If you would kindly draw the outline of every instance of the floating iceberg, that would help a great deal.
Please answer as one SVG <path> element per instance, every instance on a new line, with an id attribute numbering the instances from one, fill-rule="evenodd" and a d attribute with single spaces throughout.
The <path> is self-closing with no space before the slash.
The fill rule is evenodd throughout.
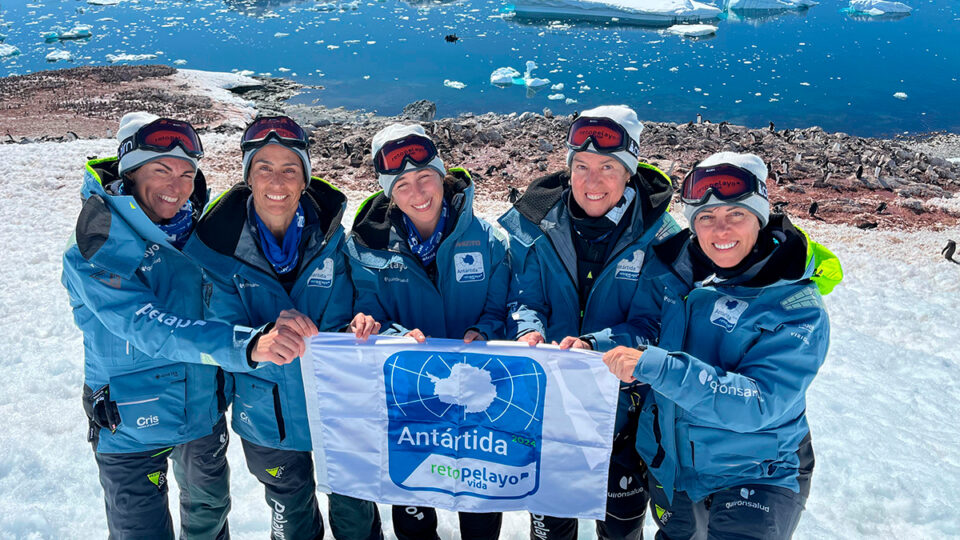
<path id="1" fill-rule="evenodd" d="M 668 28 L 663 32 L 667 33 L 687 37 L 700 37 L 714 35 L 718 28 L 717 26 L 704 24 L 691 24 L 689 25 L 675 25 Z"/>
<path id="2" fill-rule="evenodd" d="M 893 94 L 893 97 L 900 100 L 905 100 L 909 97 L 906 93 L 902 92 L 897 92 Z"/>
<path id="3" fill-rule="evenodd" d="M 526 69 L 523 78 L 524 85 L 533 88 L 537 88 L 548 85 L 550 83 L 549 79 L 532 77 L 532 71 L 537 68 L 537 64 L 533 61 L 526 61 Z"/>
<path id="4" fill-rule="evenodd" d="M 561 93 L 556 93 L 558 94 L 551 94 L 547 96 L 548 100 L 563 100 L 565 99 L 565 95 Z"/>
<path id="5" fill-rule="evenodd" d="M 18 48 L 11 45 L 4 44 L 0 44 L 0 58 L 5 58 L 15 56 L 20 54 L 20 50 Z"/>
<path id="6" fill-rule="evenodd" d="M 149 60 L 157 58 L 157 55 L 153 54 L 138 54 L 136 55 L 123 53 L 119 55 L 107 54 L 106 58 L 110 63 L 127 62 Z"/>
<path id="7" fill-rule="evenodd" d="M 725 9 L 745 11 L 759 10 L 768 11 L 799 9 L 803 9 L 818 5 L 818 2 L 811 0 L 725 0 L 724 5 Z"/>
<path id="8" fill-rule="evenodd" d="M 465 88 L 466 84 L 462 82 L 453 80 L 445 79 L 443 82 L 444 86 L 447 87 L 459 90 Z"/>
<path id="9" fill-rule="evenodd" d="M 496 69 L 491 73 L 490 80 L 491 84 L 505 86 L 516 84 L 522 84 L 521 73 L 512 67 L 502 67 Z M 518 78 L 521 82 L 519 83 L 514 83 Z"/>
<path id="10" fill-rule="evenodd" d="M 58 51 L 53 51 L 46 55 L 45 59 L 49 62 L 66 61 L 72 60 L 72 55 L 69 51 L 61 50 L 56 50 Z"/>
<path id="11" fill-rule="evenodd" d="M 118 5 L 121 0 L 87 0 L 87 3 L 93 5 L 99 5 L 103 6 Z"/>
<path id="12" fill-rule="evenodd" d="M 58 39 L 62 40 L 83 39 L 92 37 L 92 26 L 88 25 L 76 25 L 71 29 L 60 34 Z"/>
<path id="13" fill-rule="evenodd" d="M 851 0 L 849 6 L 851 12 L 864 14 L 872 16 L 893 15 L 903 15 L 908 14 L 912 11 L 912 7 L 900 2 L 884 0 Z"/>
<path id="14" fill-rule="evenodd" d="M 527 96 L 531 96 L 544 87 L 550 84 L 549 79 L 543 78 L 537 78 L 532 76 L 532 71 L 537 68 L 537 64 L 532 61 L 526 61 L 526 71 L 522 75 L 515 69 L 511 67 L 502 67 L 495 70 L 491 75 L 490 79 L 492 84 L 503 87 L 508 86 L 522 86 L 527 88 Z"/>
<path id="15" fill-rule="evenodd" d="M 517 16 L 532 18 L 551 18 L 564 17 L 582 20 L 609 20 L 614 18 L 623 23 L 669 26 L 684 22 L 696 22 L 718 18 L 722 11 L 717 7 L 692 0 L 516 0 L 514 10 Z"/>

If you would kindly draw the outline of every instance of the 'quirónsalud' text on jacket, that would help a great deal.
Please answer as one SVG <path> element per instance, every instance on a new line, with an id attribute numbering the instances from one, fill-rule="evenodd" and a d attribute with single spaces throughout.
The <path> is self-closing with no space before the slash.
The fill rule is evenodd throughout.
<path id="1" fill-rule="evenodd" d="M 783 215 L 773 215 L 767 229 L 780 232 L 781 241 L 773 253 L 742 275 L 725 281 L 708 278 L 693 284 L 689 250 L 690 234 L 687 230 L 661 245 L 646 266 L 634 305 L 644 307 L 648 320 L 659 321 L 643 328 L 659 327 L 658 345 L 646 348 L 633 376 L 651 387 L 639 417 L 636 447 L 653 475 L 671 497 L 674 489 L 686 492 L 691 499 L 699 501 L 714 491 L 745 484 L 767 484 L 799 491 L 798 474 L 812 470 L 813 456 L 805 410 L 805 393 L 826 356 L 829 342 L 829 322 L 820 291 L 828 291 L 843 277 L 836 257 L 795 228 Z M 750 279 L 767 269 L 767 282 Z M 782 269 L 770 275 L 769 269 L 774 265 Z M 648 335 L 649 341 L 657 342 L 656 335 Z"/>
<path id="2" fill-rule="evenodd" d="M 301 240 L 301 254 L 296 279 L 288 293 L 260 248 L 253 212 L 250 188 L 244 183 L 237 184 L 209 206 L 184 250 L 203 267 L 203 275 L 206 315 L 211 318 L 236 324 L 259 326 L 275 321 L 282 310 L 295 309 L 313 319 L 320 331 L 340 331 L 350 322 L 353 289 L 346 272 L 343 251 L 344 232 L 341 222 L 347 198 L 332 185 L 319 178 L 313 178 L 301 198 L 305 214 L 305 225 Z M 253 372 L 233 374 L 235 394 L 233 400 L 232 427 L 243 439 L 265 447 L 287 450 L 312 451 L 300 363 L 298 358 L 286 365 L 263 364 Z"/>
<path id="3" fill-rule="evenodd" d="M 94 438 L 97 451 L 108 453 L 138 452 L 185 443 L 210 434 L 225 407 L 230 391 L 219 366 L 234 371 L 250 370 L 245 350 L 256 329 L 203 320 L 200 270 L 192 261 L 168 243 L 166 235 L 146 216 L 133 196 L 115 194 L 104 188 L 119 180 L 116 157 L 87 162 L 82 194 L 84 201 L 73 240 L 63 256 L 62 282 L 68 292 L 76 324 L 84 334 L 84 398 L 88 401 L 91 394 L 109 385 L 109 399 L 116 403 L 121 420 L 115 433 L 102 428 Z M 203 174 L 198 170 L 193 199 L 199 209 L 207 198 Z"/>
<path id="4" fill-rule="evenodd" d="M 473 184 L 466 170 L 455 168 L 449 171 L 457 180 L 444 188 L 450 203 L 455 224 L 450 235 L 442 240 L 436 257 L 437 275 L 436 284 L 431 280 L 422 264 L 407 246 L 407 235 L 396 228 L 398 208 L 392 207 L 381 191 L 367 199 L 359 209 L 353 229 L 346 242 L 351 277 L 356 288 L 354 311 L 368 314 L 383 325 L 382 334 L 403 334 L 417 327 L 428 337 L 460 339 L 468 329 L 476 329 L 488 339 L 502 339 L 510 274 L 506 235 L 473 214 Z"/>

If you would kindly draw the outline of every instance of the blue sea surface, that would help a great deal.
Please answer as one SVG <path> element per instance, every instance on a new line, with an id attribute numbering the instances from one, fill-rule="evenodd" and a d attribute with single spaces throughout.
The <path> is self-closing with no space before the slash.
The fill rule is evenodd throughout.
<path id="1" fill-rule="evenodd" d="M 960 3 L 952 0 L 906 0 L 914 9 L 911 15 L 895 20 L 854 17 L 844 12 L 847 1 L 827 0 L 807 10 L 754 18 L 726 12 L 714 39 L 689 39 L 661 33 L 660 29 L 609 23 L 562 20 L 531 21 L 509 16 L 509 4 L 494 0 L 461 0 L 456 2 L 271 0 L 123 0 L 118 5 L 100 6 L 77 0 L 0 3 L 0 35 L 21 54 L 0 60 L 0 76 L 80 65 L 120 63 L 161 63 L 211 71 L 242 71 L 288 77 L 304 84 L 323 86 L 294 98 L 299 102 L 360 108 L 391 116 L 416 99 L 434 100 L 442 117 L 463 113 L 542 111 L 545 106 L 557 113 L 568 113 L 601 104 L 627 103 L 645 120 L 687 122 L 701 114 L 704 119 L 761 127 L 775 121 L 777 128 L 820 127 L 869 137 L 943 130 L 960 133 Z M 490 73 L 498 67 L 513 67 L 522 73 L 528 60 L 538 63 L 531 75 L 551 80 L 540 92 L 518 86 L 502 88 L 490 84 Z M 43 34 L 57 27 L 65 31 L 80 23 L 92 26 L 92 38 L 45 43 Z M 47 62 L 48 52 L 69 50 L 71 61 Z M 138 60 L 115 60 L 120 55 L 156 55 Z M 464 83 L 462 90 L 444 85 L 445 80 Z M 451 44 L 443 38 L 450 33 L 460 38 Z"/>

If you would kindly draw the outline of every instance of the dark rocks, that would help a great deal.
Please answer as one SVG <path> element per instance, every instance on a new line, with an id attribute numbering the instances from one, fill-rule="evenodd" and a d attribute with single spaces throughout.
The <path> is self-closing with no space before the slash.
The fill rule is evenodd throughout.
<path id="1" fill-rule="evenodd" d="M 918 215 L 924 213 L 925 209 L 922 200 L 912 198 L 903 200 L 897 202 L 898 205 L 909 210 Z"/>
<path id="2" fill-rule="evenodd" d="M 433 120 L 436 115 L 436 104 L 428 100 L 422 99 L 409 104 L 404 107 L 400 117 L 418 122 L 429 122 Z"/>
<path id="3" fill-rule="evenodd" d="M 538 149 L 542 152 L 552 152 L 554 149 L 554 145 L 548 141 L 544 139 L 540 138 L 537 142 Z"/>

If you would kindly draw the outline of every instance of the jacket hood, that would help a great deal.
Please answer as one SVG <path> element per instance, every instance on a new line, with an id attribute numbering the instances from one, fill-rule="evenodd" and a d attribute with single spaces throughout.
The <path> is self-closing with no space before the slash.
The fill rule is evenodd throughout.
<path id="1" fill-rule="evenodd" d="M 736 276 L 723 280 L 714 280 L 718 284 L 757 287 L 763 287 L 781 283 L 790 283 L 805 279 L 812 280 L 823 295 L 828 294 L 843 278 L 842 268 L 837 257 L 825 247 L 813 241 L 806 232 L 795 226 L 785 214 L 771 214 L 769 223 L 760 233 L 772 236 L 775 246 L 771 253 Z M 691 259 L 693 236 L 689 227 L 654 248 L 657 257 L 690 285 L 693 280 L 693 263 Z"/>
<path id="2" fill-rule="evenodd" d="M 207 246 L 217 252 L 229 256 L 235 256 L 243 231 L 248 222 L 248 201 L 252 191 L 245 182 L 239 182 L 211 202 L 204 212 L 195 232 L 198 238 Z M 305 211 L 316 216 L 324 241 L 328 240 L 336 233 L 346 207 L 346 196 L 329 182 L 313 176 L 300 200 L 304 205 Z"/>
<path id="3" fill-rule="evenodd" d="M 84 183 L 81 192 L 82 197 L 85 201 L 90 195 L 95 194 L 107 195 L 113 197 L 133 197 L 128 195 L 116 195 L 119 183 L 122 179 L 118 172 L 119 166 L 119 161 L 117 157 L 104 158 L 91 160 L 86 163 Z M 194 182 L 194 190 L 189 198 L 198 214 L 208 202 L 208 193 L 207 186 L 203 172 L 198 167 Z"/>
<path id="4" fill-rule="evenodd" d="M 369 249 L 382 250 L 395 250 L 399 237 L 395 232 L 395 224 L 400 223 L 402 212 L 395 206 L 390 206 L 390 199 L 385 196 L 383 191 L 378 191 L 361 203 L 356 215 L 350 236 L 356 243 Z M 450 168 L 447 178 L 453 177 L 453 183 L 444 181 L 444 197 L 451 205 L 456 222 L 451 236 L 457 236 L 457 230 L 463 224 L 470 224 L 473 214 L 473 204 L 474 186 L 469 172 L 462 168 Z"/>
<path id="5" fill-rule="evenodd" d="M 78 218 L 75 232 L 76 242 L 81 255 L 87 260 L 124 276 L 130 276 L 136 269 L 148 243 L 168 245 L 167 236 L 148 218 L 132 195 L 117 195 L 118 161 L 116 157 L 90 160 L 86 165 L 81 195 L 84 203 Z M 203 208 L 207 198 L 206 184 L 202 172 L 198 170 L 195 180 L 195 189 L 190 199 L 193 203 L 195 212 Z"/>
<path id="6" fill-rule="evenodd" d="M 669 176 L 653 166 L 645 163 L 640 163 L 636 172 L 629 180 L 628 185 L 632 185 L 637 191 L 634 214 L 634 224 L 638 219 L 642 221 L 642 230 L 646 230 L 653 226 L 662 215 L 668 211 L 673 192 L 673 187 Z M 562 194 L 570 185 L 570 175 L 568 171 L 561 171 L 536 179 L 530 184 L 521 198 L 515 203 L 514 208 L 527 219 L 538 226 L 554 206 L 562 202 Z"/>

